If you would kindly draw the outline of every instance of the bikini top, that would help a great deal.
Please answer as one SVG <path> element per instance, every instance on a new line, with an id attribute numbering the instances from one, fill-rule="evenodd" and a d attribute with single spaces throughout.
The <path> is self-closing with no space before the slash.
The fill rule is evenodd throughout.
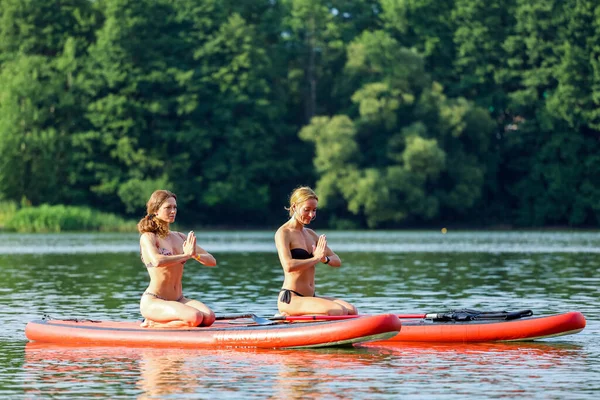
<path id="1" fill-rule="evenodd" d="M 159 243 L 157 239 L 156 244 L 156 246 L 158 250 L 159 254 L 165 255 L 169 256 L 174 254 L 171 251 L 164 248 L 159 247 Z M 150 264 L 145 262 L 142 254 L 141 247 L 140 249 L 140 257 L 143 264 L 148 268 L 154 267 Z"/>
<path id="2" fill-rule="evenodd" d="M 314 256 L 306 250 L 301 248 L 295 248 L 290 250 L 292 258 L 293 259 L 308 259 Z"/>

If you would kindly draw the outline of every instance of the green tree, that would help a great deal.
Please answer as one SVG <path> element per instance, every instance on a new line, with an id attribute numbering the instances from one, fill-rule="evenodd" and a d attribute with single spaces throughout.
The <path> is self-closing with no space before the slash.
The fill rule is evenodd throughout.
<path id="1" fill-rule="evenodd" d="M 510 82 L 510 109 L 500 145 L 502 163 L 505 167 L 500 178 L 504 178 L 504 186 L 507 190 L 507 201 L 516 210 L 515 221 L 522 225 L 539 226 L 551 223 L 577 225 L 598 223 L 597 206 L 590 199 L 595 196 L 591 176 L 600 170 L 597 162 L 598 142 L 595 130 L 596 106 L 590 87 L 594 87 L 593 79 L 594 40 L 598 26 L 593 16 L 596 5 L 592 2 L 573 1 L 564 2 L 547 1 L 533 3 L 517 0 L 514 34 L 506 38 L 505 47 L 508 52 L 508 66 L 500 77 L 500 82 Z"/>
<path id="2" fill-rule="evenodd" d="M 209 210 L 215 223 L 227 217 L 231 220 L 242 218 L 249 223 L 259 221 L 263 214 L 254 210 L 268 209 L 271 198 L 271 186 L 282 180 L 288 169 L 277 155 L 276 150 L 282 143 L 289 129 L 276 118 L 281 106 L 276 102 L 280 93 L 273 93 L 269 83 L 272 77 L 271 61 L 261 45 L 263 38 L 238 14 L 232 14 L 209 39 L 195 50 L 195 57 L 198 61 L 197 85 L 204 101 L 194 112 L 194 124 L 202 136 L 201 142 L 208 147 L 204 154 L 194 155 L 191 171 L 205 179 L 205 183 L 197 188 L 198 204 Z"/>
<path id="3" fill-rule="evenodd" d="M 454 70 L 450 70 L 459 78 L 454 87 L 452 92 L 475 100 L 480 105 L 490 110 L 495 115 L 503 113 L 506 107 L 505 92 L 501 86 L 497 84 L 496 75 L 500 73 L 506 64 L 506 53 L 502 45 L 514 26 L 513 16 L 514 8 L 514 0 L 495 0 L 491 1 L 479 0 L 456 0 L 451 14 L 451 18 L 455 27 L 454 36 L 454 42 L 456 46 L 456 55 L 453 61 Z"/>
<path id="4" fill-rule="evenodd" d="M 85 195 L 85 190 L 77 187 L 77 177 L 75 173 L 72 147 L 73 131 L 86 123 L 82 112 L 86 99 L 79 87 L 78 80 L 85 48 L 90 40 L 97 15 L 87 0 L 65 2 L 63 7 L 57 7 L 53 1 L 23 1 L 1 0 L 0 6 L 0 115 L 0 197 L 18 201 L 24 198 L 35 204 L 46 202 L 81 202 Z"/>
<path id="5" fill-rule="evenodd" d="M 180 205 L 191 208 L 190 218 L 196 216 L 208 223 L 226 223 L 242 216 L 250 223 L 260 220 L 264 214 L 253 211 L 269 208 L 271 197 L 270 188 L 282 180 L 285 169 L 274 153 L 279 140 L 289 133 L 289 128 L 281 122 L 280 92 L 273 93 L 270 82 L 275 74 L 264 46 L 265 38 L 235 10 L 252 14 L 253 7 L 233 2 L 223 4 L 215 0 L 155 1 L 105 0 L 100 4 L 106 19 L 95 44 L 91 47 L 88 73 L 89 91 L 93 99 L 89 106 L 87 115 L 93 128 L 78 135 L 81 158 L 89 160 L 81 174 L 86 176 L 92 189 L 106 206 L 131 212 L 141 209 L 152 188 L 161 185 L 178 192 Z"/>
<path id="6" fill-rule="evenodd" d="M 93 40 L 95 24 L 100 15 L 93 11 L 92 4 L 89 0 L 62 0 L 59 5 L 55 1 L 47 0 L 0 0 L 0 62 L 13 59 L 18 54 L 36 55 L 50 57 L 54 57 L 62 54 L 68 40 L 75 40 L 79 51 L 83 49 Z"/>
<path id="7" fill-rule="evenodd" d="M 484 170 L 481 154 L 487 150 L 489 141 L 487 137 L 494 125 L 489 116 L 463 98 L 447 99 L 440 84 L 431 81 L 424 70 L 421 56 L 412 51 L 402 48 L 398 42 L 382 31 L 363 34 L 349 45 L 346 71 L 352 81 L 361 83 L 351 99 L 356 105 L 356 113 L 352 118 L 340 115 L 330 119 L 325 117 L 314 118 L 300 133 L 302 139 L 315 143 L 316 155 L 314 162 L 320 177 L 317 188 L 326 206 L 332 203 L 336 207 L 337 219 L 344 213 L 343 207 L 352 214 L 361 216 L 369 227 L 394 226 L 401 222 L 426 220 L 466 214 L 480 197 Z"/>
<path id="8" fill-rule="evenodd" d="M 297 106 L 304 110 L 304 115 L 300 123 L 305 123 L 318 113 L 327 110 L 332 83 L 331 71 L 329 66 L 336 63 L 344 54 L 344 45 L 341 39 L 341 33 L 338 25 L 335 21 L 335 14 L 329 6 L 321 0 L 284 0 L 284 4 L 290 14 L 282 20 L 282 26 L 289 63 L 288 78 L 290 82 L 291 95 Z"/>
<path id="9" fill-rule="evenodd" d="M 380 0 L 382 11 L 380 17 L 383 23 L 385 30 L 405 48 L 415 49 L 422 55 L 425 69 L 432 77 L 450 90 L 456 85 L 461 85 L 462 77 L 455 75 L 450 67 L 456 58 L 456 45 L 454 41 L 455 23 L 452 14 L 456 0 Z"/>
<path id="10" fill-rule="evenodd" d="M 600 49 L 597 42 L 600 37 L 600 5 L 593 1 L 584 0 L 570 2 L 569 6 L 564 9 L 564 24 L 558 32 L 562 33 L 557 37 L 555 51 L 559 55 L 560 59 L 555 68 L 553 76 L 556 80 L 556 87 L 549 92 L 547 106 L 550 113 L 555 114 L 568 123 L 571 128 L 580 129 L 583 125 L 596 130 L 600 130 L 600 81 L 598 72 Z"/>
<path id="11" fill-rule="evenodd" d="M 86 115 L 92 128 L 77 134 L 76 141 L 81 179 L 88 185 L 96 196 L 95 203 L 114 211 L 123 209 L 119 195 L 131 202 L 133 196 L 127 189 L 148 179 L 155 181 L 168 176 L 172 168 L 185 168 L 186 156 L 175 152 L 167 158 L 174 137 L 186 137 L 184 128 L 177 117 L 189 107 L 181 87 L 190 77 L 191 73 L 185 69 L 185 61 L 180 57 L 186 49 L 185 41 L 179 37 L 184 28 L 175 11 L 167 2 L 116 0 L 105 0 L 98 4 L 105 18 L 103 26 L 97 33 L 97 41 L 89 49 L 89 60 L 86 71 L 86 89 L 92 100 L 88 106 Z M 139 193 L 136 203 L 127 205 L 126 211 L 132 211 L 134 205 L 144 204 L 147 193 Z"/>

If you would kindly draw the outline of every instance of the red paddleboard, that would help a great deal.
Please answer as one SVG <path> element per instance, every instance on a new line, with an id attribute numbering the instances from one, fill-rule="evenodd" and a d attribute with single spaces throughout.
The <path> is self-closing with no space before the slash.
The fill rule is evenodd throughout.
<path id="1" fill-rule="evenodd" d="M 426 319 L 402 319 L 402 329 L 397 335 L 384 341 L 379 341 L 378 344 L 388 344 L 410 342 L 459 342 L 464 343 L 508 341 L 529 341 L 578 333 L 586 327 L 586 320 L 581 312 L 572 311 L 566 313 L 543 316 L 535 316 L 509 320 L 483 320 L 438 322 Z"/>
<path id="2" fill-rule="evenodd" d="M 578 333 L 586 327 L 586 320 L 582 313 L 574 311 L 565 313 L 543 316 L 533 316 L 532 310 L 526 310 L 514 312 L 480 312 L 473 310 L 456 310 L 444 313 L 418 314 L 395 314 L 402 320 L 402 330 L 392 338 L 385 340 L 386 344 L 412 342 L 465 343 L 529 341 Z M 271 319 L 290 322 L 331 320 L 346 320 L 361 317 L 356 315 L 334 316 L 299 316 L 277 317 Z M 385 343 L 381 341 L 376 343 Z"/>
<path id="3" fill-rule="evenodd" d="M 141 328 L 139 322 L 122 322 L 79 320 L 39 320 L 28 322 L 25 333 L 29 340 L 39 342 L 74 345 L 129 346 L 173 347 L 203 348 L 228 347 L 281 348 L 310 348 L 349 345 L 377 340 L 385 340 L 397 335 L 401 328 L 400 318 L 393 314 L 379 314 L 351 319 L 292 324 L 282 323 L 264 326 L 255 323 L 231 324 L 229 320 L 218 321 L 209 327 L 168 329 L 162 328 Z"/>

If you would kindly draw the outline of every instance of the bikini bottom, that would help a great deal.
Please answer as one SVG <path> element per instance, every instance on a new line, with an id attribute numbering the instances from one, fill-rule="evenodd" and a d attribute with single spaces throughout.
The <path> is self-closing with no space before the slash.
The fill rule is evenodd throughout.
<path id="1" fill-rule="evenodd" d="M 305 297 L 305 296 L 293 290 L 289 289 L 281 288 L 280 293 L 284 292 L 283 293 L 280 297 L 280 301 L 287 304 L 290 304 L 292 295 L 292 293 L 296 295 L 301 297 Z M 314 293 L 312 297 L 314 297 Z"/>
<path id="2" fill-rule="evenodd" d="M 151 292 L 144 292 L 143 295 L 146 295 L 151 296 L 155 298 L 167 301 L 173 301 L 160 296 Z M 178 302 L 181 301 L 184 297 L 184 295 L 182 295 L 176 300 L 174 300 Z"/>

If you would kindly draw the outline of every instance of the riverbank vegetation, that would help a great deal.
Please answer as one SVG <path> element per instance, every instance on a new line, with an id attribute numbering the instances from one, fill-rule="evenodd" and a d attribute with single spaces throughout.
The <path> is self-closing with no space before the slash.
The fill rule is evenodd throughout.
<path id="1" fill-rule="evenodd" d="M 26 206 L 19 209 L 15 203 L 5 203 L 1 204 L 9 207 L 13 210 L 10 215 L 6 213 L 0 214 L 0 229 L 12 232 L 54 233 L 70 231 L 96 231 L 119 232 L 136 232 L 136 223 L 116 215 L 97 211 L 88 207 L 56 205 L 43 205 L 36 207 Z"/>
<path id="2" fill-rule="evenodd" d="M 174 191 L 186 218 L 204 226 L 275 227 L 288 216 L 285 207 L 289 193 L 301 183 L 316 186 L 322 210 L 317 223 L 340 228 L 396 228 L 441 225 L 537 227 L 552 226 L 597 227 L 600 221 L 600 66 L 600 5 L 591 0 L 274 0 L 70 0 L 59 4 L 51 0 L 0 0 L 0 201 L 18 203 L 25 199 L 35 208 L 18 210 L 10 226 L 17 231 L 27 225 L 51 231 L 78 224 L 92 228 L 107 217 L 90 210 L 114 214 L 127 220 L 140 218 L 151 191 L 162 188 Z M 107 224 L 116 228 L 125 222 L 116 220 Z"/>

